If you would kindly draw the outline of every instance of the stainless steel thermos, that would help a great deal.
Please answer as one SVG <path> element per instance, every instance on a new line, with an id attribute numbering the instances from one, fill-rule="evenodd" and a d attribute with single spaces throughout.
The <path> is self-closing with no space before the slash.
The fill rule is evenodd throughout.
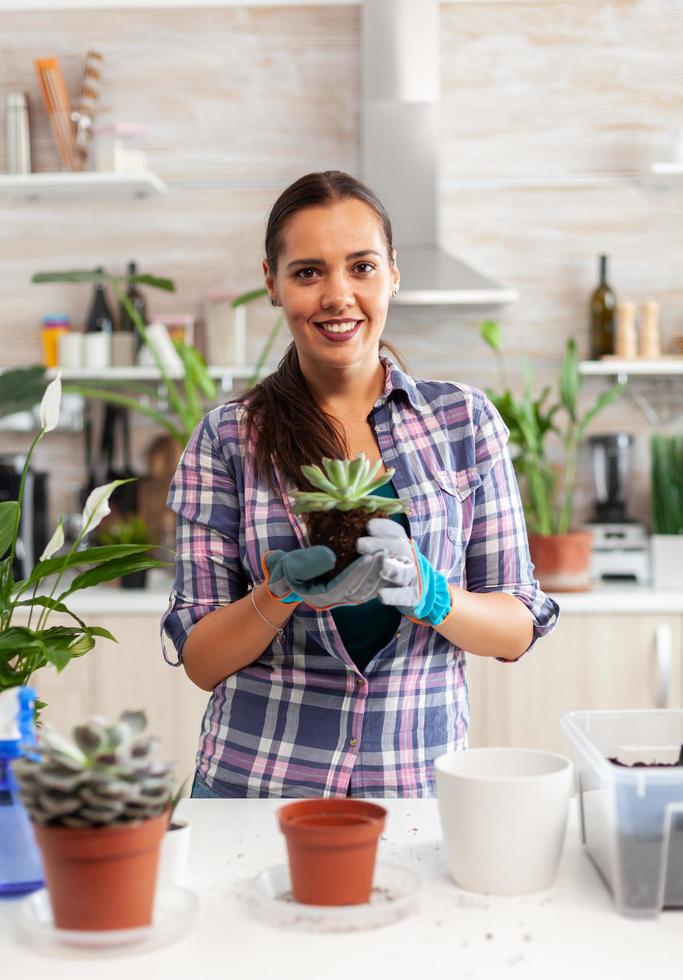
<path id="1" fill-rule="evenodd" d="M 26 94 L 22 92 L 13 92 L 6 95 L 6 172 L 14 174 L 27 174 L 31 172 L 31 160 L 29 130 L 28 103 Z"/>

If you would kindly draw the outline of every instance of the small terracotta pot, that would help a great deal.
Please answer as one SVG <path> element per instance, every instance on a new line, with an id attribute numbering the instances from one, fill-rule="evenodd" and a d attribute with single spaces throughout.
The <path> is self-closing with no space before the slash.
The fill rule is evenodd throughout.
<path id="1" fill-rule="evenodd" d="M 387 811 L 380 806 L 359 800 L 321 798 L 288 804 L 277 811 L 280 827 L 286 838 L 293 896 L 298 903 L 314 905 L 356 905 L 368 902 L 370 898 L 379 836 L 384 828 Z"/>
<path id="2" fill-rule="evenodd" d="M 134 928 L 151 924 L 160 844 L 168 824 L 168 811 L 160 816 L 146 820 L 139 824 L 81 829 L 33 824 L 36 839 L 42 853 L 47 887 L 55 924 L 58 928 L 76 930 L 110 930 Z"/>
<path id="3" fill-rule="evenodd" d="M 571 531 L 566 534 L 554 535 L 545 535 L 529 534 L 528 538 L 531 556 L 535 569 L 536 576 L 544 590 L 552 592 L 576 592 L 589 590 L 591 586 L 590 573 L 592 535 L 590 531 Z"/>

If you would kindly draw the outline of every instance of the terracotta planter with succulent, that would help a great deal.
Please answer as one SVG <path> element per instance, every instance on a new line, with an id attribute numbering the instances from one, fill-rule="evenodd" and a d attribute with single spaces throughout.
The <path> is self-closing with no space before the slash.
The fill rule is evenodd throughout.
<path id="1" fill-rule="evenodd" d="M 374 496 L 373 491 L 388 483 L 394 474 L 393 468 L 377 476 L 382 464 L 380 460 L 371 464 L 362 451 L 354 460 L 338 460 L 323 458 L 323 469 L 313 465 L 302 465 L 302 471 L 315 491 L 293 491 L 291 495 L 295 498 L 293 513 L 304 516 L 311 545 L 327 545 L 337 554 L 337 562 L 334 569 L 321 577 L 322 581 L 330 581 L 357 558 L 356 540 L 365 534 L 367 522 L 371 517 L 388 517 L 394 514 L 410 512 L 405 499 Z"/>
<path id="2" fill-rule="evenodd" d="M 13 767 L 23 804 L 33 822 L 36 838 L 41 851 L 54 922 L 58 928 L 74 930 L 110 930 L 134 928 L 151 924 L 160 845 L 167 827 L 173 790 L 173 766 L 153 760 L 156 738 L 140 736 L 147 722 L 143 711 L 124 712 L 112 726 L 97 717 L 73 729 L 73 742 L 45 726 L 40 733 L 37 752 L 16 761 Z"/>

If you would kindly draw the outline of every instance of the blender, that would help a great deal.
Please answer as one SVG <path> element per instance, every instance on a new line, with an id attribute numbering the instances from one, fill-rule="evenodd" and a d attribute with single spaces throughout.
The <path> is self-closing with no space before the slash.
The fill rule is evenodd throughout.
<path id="1" fill-rule="evenodd" d="M 633 436 L 627 432 L 589 436 L 593 475 L 596 494 L 595 516 L 586 526 L 593 534 L 591 573 L 594 579 L 609 581 L 634 581 L 640 585 L 647 585 L 650 577 L 648 541 L 644 525 L 628 517 L 626 506 L 626 489 L 629 477 Z"/>

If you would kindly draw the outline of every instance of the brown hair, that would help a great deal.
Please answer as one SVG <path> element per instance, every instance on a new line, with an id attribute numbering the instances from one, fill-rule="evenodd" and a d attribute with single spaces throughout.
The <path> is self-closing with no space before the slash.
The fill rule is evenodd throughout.
<path id="1" fill-rule="evenodd" d="M 295 344 L 291 342 L 286 350 L 276 370 L 235 400 L 245 405 L 248 438 L 253 438 L 256 448 L 256 463 L 259 473 L 273 488 L 272 463 L 276 463 L 283 476 L 299 489 L 312 489 L 299 469 L 304 463 L 320 465 L 323 456 L 339 459 L 347 458 L 348 450 L 340 424 L 320 408 L 302 373 Z M 275 275 L 279 256 L 283 249 L 283 234 L 288 218 L 306 207 L 329 205 L 352 197 L 369 204 L 381 220 L 390 264 L 392 264 L 392 232 L 390 219 L 380 200 L 369 188 L 353 177 L 341 171 L 313 172 L 300 178 L 283 191 L 272 207 L 267 224 L 265 250 L 271 273 Z M 380 340 L 380 348 L 388 351 L 405 372 L 408 368 L 399 352 L 388 342 Z"/>

